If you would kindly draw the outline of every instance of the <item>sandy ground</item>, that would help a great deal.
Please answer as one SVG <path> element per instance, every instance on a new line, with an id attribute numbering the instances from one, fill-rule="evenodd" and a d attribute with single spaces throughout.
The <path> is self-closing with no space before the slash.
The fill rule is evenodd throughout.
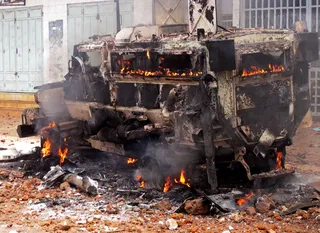
<path id="1" fill-rule="evenodd" d="M 320 232 L 320 208 L 312 208 L 307 211 L 281 217 L 276 211 L 270 211 L 264 214 L 249 214 L 244 210 L 235 214 L 217 217 L 209 216 L 194 216 L 174 213 L 175 208 L 166 199 L 159 203 L 144 200 L 142 196 L 137 198 L 138 205 L 129 204 L 125 196 L 104 196 L 90 197 L 78 190 L 63 191 L 59 188 L 39 190 L 40 180 L 30 177 L 26 177 L 20 172 L 8 172 L 0 168 L 0 232 L 6 233 L 23 232 L 29 233 L 42 232 L 200 232 L 218 232 L 222 233 L 245 232 L 265 232 L 269 233 L 282 232 Z M 298 130 L 294 140 L 294 144 L 288 151 L 287 160 L 288 166 L 297 168 L 299 172 L 316 177 L 320 175 L 320 161 L 318 157 L 320 150 L 320 134 L 308 128 Z M 25 140 L 18 139 L 15 130 L 20 121 L 20 112 L 0 112 L 0 148 L 27 144 L 39 145 L 39 138 L 35 137 Z M 176 229 L 170 230 L 166 223 L 170 218 L 173 223 L 178 224 Z M 320 126 L 320 123 L 315 123 L 313 127 Z"/>

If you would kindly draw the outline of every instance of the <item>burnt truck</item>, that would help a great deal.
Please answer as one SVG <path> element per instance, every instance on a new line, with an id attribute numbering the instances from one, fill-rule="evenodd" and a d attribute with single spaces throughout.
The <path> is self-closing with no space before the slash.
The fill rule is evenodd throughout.
<path id="1" fill-rule="evenodd" d="M 93 36 L 90 42 L 83 43 L 74 47 L 74 53 L 69 63 L 69 71 L 64 81 L 39 86 L 34 98 L 39 108 L 25 110 L 22 115 L 22 123 L 17 130 L 21 138 L 37 133 L 42 135 L 42 151 L 45 156 L 62 154 L 68 157 L 67 150 L 63 150 L 71 139 L 108 153 L 138 159 L 143 172 L 142 176 L 146 181 L 156 173 L 160 174 L 161 179 L 190 164 L 203 166 L 209 183 L 213 191 L 218 187 L 217 168 L 222 164 L 227 164 L 229 168 L 233 164 L 242 165 L 250 181 L 264 176 L 282 174 L 292 171 L 285 169 L 286 147 L 292 145 L 292 138 L 308 110 L 310 101 L 308 78 L 309 63 L 318 59 L 318 33 L 300 32 L 288 30 L 262 29 L 243 29 L 217 30 L 215 1 L 195 1 L 191 0 L 189 4 L 190 25 L 137 26 L 123 29 L 115 36 Z M 44 129 L 55 129 L 53 133 L 43 133 Z M 46 149 L 48 140 L 51 140 L 51 147 Z M 178 168 L 164 170 L 163 167 Z"/>

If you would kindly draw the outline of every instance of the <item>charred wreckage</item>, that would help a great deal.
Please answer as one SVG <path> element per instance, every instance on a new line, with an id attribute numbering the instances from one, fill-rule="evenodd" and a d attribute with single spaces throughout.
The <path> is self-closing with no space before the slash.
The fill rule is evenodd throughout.
<path id="1" fill-rule="evenodd" d="M 318 59 L 318 34 L 305 32 L 299 33 L 288 30 L 234 29 L 217 33 L 215 1 L 210 1 L 207 5 L 191 0 L 190 7 L 190 29 L 184 25 L 142 26 L 122 29 L 116 36 L 94 36 L 92 41 L 75 46 L 68 73 L 62 82 L 46 84 L 38 88 L 35 98 L 40 107 L 35 109 L 26 109 L 22 116 L 23 124 L 18 126 L 19 137 L 25 137 L 41 133 L 42 143 L 42 156 L 59 155 L 61 164 L 68 155 L 68 145 L 76 139 L 98 150 L 138 160 L 141 168 L 139 178 L 140 182 L 163 184 L 171 177 L 177 177 L 181 170 L 191 167 L 188 171 L 192 174 L 192 167 L 202 165 L 212 190 L 218 188 L 219 166 L 232 168 L 236 164 L 242 164 L 250 181 L 263 176 L 285 174 L 293 171 L 285 169 L 286 147 L 291 145 L 291 140 L 309 108 L 309 92 L 308 75 L 309 63 Z"/>

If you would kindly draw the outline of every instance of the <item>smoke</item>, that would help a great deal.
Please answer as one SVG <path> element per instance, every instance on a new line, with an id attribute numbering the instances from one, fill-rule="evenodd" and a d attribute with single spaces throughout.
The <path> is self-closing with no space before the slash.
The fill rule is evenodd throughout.
<path id="1" fill-rule="evenodd" d="M 135 173 L 135 177 L 141 175 L 143 180 L 145 181 L 149 188 L 162 189 L 165 178 L 170 176 L 172 178 L 179 178 L 181 170 L 185 168 L 195 159 L 191 156 L 186 157 L 184 152 L 180 151 L 182 155 L 179 155 L 179 151 L 177 151 L 175 144 L 171 145 L 166 144 L 162 143 L 150 143 L 147 148 L 145 153 L 140 160 L 140 167 Z"/>

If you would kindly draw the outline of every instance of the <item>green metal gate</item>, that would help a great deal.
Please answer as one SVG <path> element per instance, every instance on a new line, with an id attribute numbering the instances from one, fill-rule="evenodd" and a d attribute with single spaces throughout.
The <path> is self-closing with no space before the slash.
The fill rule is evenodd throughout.
<path id="1" fill-rule="evenodd" d="M 88 41 L 90 36 L 97 35 L 102 35 L 115 34 L 117 31 L 116 3 L 112 0 L 91 3 L 71 4 L 68 5 L 68 56 L 70 57 L 73 53 L 74 45 L 78 44 L 82 42 Z M 133 9 L 133 5 L 132 0 L 120 0 L 120 23 L 122 28 L 125 27 L 132 26 Z"/>
<path id="2" fill-rule="evenodd" d="M 43 44 L 42 7 L 37 7 L 33 8 L 24 8 L 4 10 L 0 11 L 0 91 L 9 92 L 34 92 L 34 87 L 43 84 Z"/>

